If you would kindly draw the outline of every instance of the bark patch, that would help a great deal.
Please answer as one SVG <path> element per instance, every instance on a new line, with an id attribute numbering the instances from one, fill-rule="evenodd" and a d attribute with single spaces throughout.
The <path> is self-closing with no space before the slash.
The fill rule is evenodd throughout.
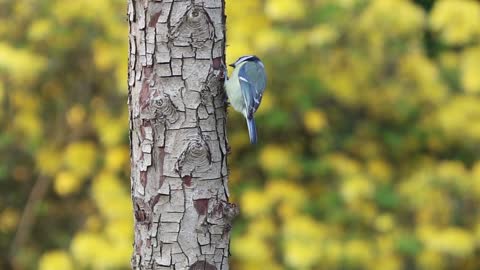
<path id="1" fill-rule="evenodd" d="M 148 104 L 147 103 L 147 102 L 149 98 L 150 91 L 149 90 L 149 85 L 147 81 L 145 79 L 142 84 L 142 87 L 140 93 L 139 100 L 140 108 L 144 109 Z"/>
<path id="2" fill-rule="evenodd" d="M 208 208 L 208 204 L 209 200 L 207 199 L 197 199 L 199 200 L 194 200 L 194 206 L 196 210 L 199 215 L 206 215 Z"/>
<path id="3" fill-rule="evenodd" d="M 188 175 L 186 177 L 185 175 L 182 179 L 185 186 L 190 187 L 192 183 L 192 176 Z"/>
<path id="4" fill-rule="evenodd" d="M 152 210 L 153 209 L 154 209 L 155 206 L 158 202 L 160 200 L 161 194 L 158 194 L 156 195 L 150 199 L 149 204 Z"/>
<path id="5" fill-rule="evenodd" d="M 146 187 L 147 179 L 147 172 L 145 171 L 140 171 L 140 181 L 142 186 L 145 187 Z"/>
<path id="6" fill-rule="evenodd" d="M 161 13 L 161 11 L 160 11 L 156 13 L 151 16 L 150 19 L 148 26 L 151 27 L 155 27 L 157 22 L 158 22 L 158 18 L 160 17 Z"/>
<path id="7" fill-rule="evenodd" d="M 212 66 L 214 70 L 220 70 L 222 67 L 222 58 L 220 57 L 216 57 L 218 58 L 214 58 L 212 62 Z"/>
<path id="8" fill-rule="evenodd" d="M 214 265 L 210 264 L 205 261 L 197 261 L 188 269 L 191 270 L 216 270 L 216 267 Z"/>

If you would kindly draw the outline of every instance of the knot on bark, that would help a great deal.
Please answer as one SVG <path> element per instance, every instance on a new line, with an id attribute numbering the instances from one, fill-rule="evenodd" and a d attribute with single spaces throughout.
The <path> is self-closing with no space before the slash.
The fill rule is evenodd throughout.
<path id="1" fill-rule="evenodd" d="M 179 117 L 180 117 L 177 111 L 170 98 L 167 94 L 160 94 L 160 95 L 152 97 L 150 100 L 150 105 L 153 111 L 154 111 L 154 115 L 156 119 L 159 119 L 164 122 L 167 121 L 171 124 L 172 124 L 178 121 Z"/>
<path id="2" fill-rule="evenodd" d="M 223 208 L 223 213 L 225 218 L 231 223 L 239 213 L 239 209 L 237 205 L 233 203 L 231 203 L 225 202 L 225 204 Z"/>
<path id="3" fill-rule="evenodd" d="M 208 145 L 202 137 L 203 136 L 198 135 L 198 136 L 190 140 L 187 146 L 178 159 L 175 168 L 178 173 L 182 177 L 190 175 L 191 176 L 193 172 L 203 172 L 207 171 L 210 167 L 211 163 L 211 153 Z"/>
<path id="4" fill-rule="evenodd" d="M 174 40 L 175 43 L 192 45 L 193 47 L 200 48 L 209 40 L 213 40 L 215 35 L 214 26 L 209 15 L 202 6 L 194 6 L 189 9 L 175 25 L 169 33 L 169 38 Z"/>
<path id="5" fill-rule="evenodd" d="M 210 96 L 217 96 L 221 91 L 223 85 L 223 81 L 219 80 L 215 73 L 214 72 L 210 72 L 205 82 L 203 83 L 201 92 L 209 92 Z"/>
<path id="6" fill-rule="evenodd" d="M 151 211 L 152 213 L 151 207 L 140 198 L 139 197 L 135 197 L 133 198 L 134 204 L 134 213 L 136 221 L 140 223 L 141 224 L 150 224 L 151 222 Z"/>

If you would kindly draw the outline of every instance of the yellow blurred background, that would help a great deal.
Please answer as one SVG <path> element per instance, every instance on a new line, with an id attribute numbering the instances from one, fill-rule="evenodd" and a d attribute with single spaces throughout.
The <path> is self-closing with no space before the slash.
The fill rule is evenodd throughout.
<path id="1" fill-rule="evenodd" d="M 403 270 L 480 269 L 480 64 L 480 0 L 227 0 L 227 63 L 244 54 L 256 54 L 265 61 L 268 73 L 268 87 L 257 116 L 259 144 L 251 147 L 243 118 L 233 111 L 229 114 L 230 180 L 233 201 L 241 206 L 241 215 L 233 226 L 231 269 Z M 0 269 L 129 269 L 133 220 L 130 201 L 127 90 L 127 30 L 125 0 L 43 0 L 0 0 L 0 209 Z M 32 207 L 24 210 L 28 199 Z"/>

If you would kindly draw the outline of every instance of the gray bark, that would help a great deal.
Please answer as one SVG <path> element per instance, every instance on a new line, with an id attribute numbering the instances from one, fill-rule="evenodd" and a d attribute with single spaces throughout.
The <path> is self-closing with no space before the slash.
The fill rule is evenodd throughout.
<path id="1" fill-rule="evenodd" d="M 229 239 L 232 218 L 238 213 L 235 205 L 228 203 L 227 170 L 226 110 L 222 68 L 225 48 L 225 29 L 224 0 L 128 0 L 128 18 L 130 27 L 129 84 L 130 131 L 131 151 L 131 183 L 135 222 L 135 234 L 132 269 L 228 269 Z"/>

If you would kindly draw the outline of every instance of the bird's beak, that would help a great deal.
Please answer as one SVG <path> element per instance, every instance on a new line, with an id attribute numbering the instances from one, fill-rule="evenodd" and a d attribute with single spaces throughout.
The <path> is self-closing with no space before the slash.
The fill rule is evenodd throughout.
<path id="1" fill-rule="evenodd" d="M 234 67 L 235 67 L 235 64 L 229 64 L 229 66 Z"/>

